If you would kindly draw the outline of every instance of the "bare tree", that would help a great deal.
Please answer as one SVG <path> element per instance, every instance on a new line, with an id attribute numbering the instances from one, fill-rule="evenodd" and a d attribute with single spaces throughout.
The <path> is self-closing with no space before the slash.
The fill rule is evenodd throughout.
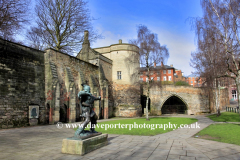
<path id="1" fill-rule="evenodd" d="M 240 94 L 240 56 L 239 48 L 240 44 L 239 36 L 240 14 L 240 5 L 239 1 L 235 0 L 201 0 L 204 16 L 201 18 L 196 19 L 195 24 L 196 22 L 196 31 L 198 38 L 198 45 L 201 52 L 209 53 L 210 50 L 212 54 L 214 54 L 210 64 L 218 64 L 211 71 L 216 74 L 212 75 L 213 79 L 217 79 L 221 77 L 228 77 L 234 80 L 236 84 L 237 90 Z M 203 72 L 209 72 L 206 67 Z M 239 104 L 240 96 L 238 93 L 238 104 Z"/>
<path id="2" fill-rule="evenodd" d="M 91 20 L 89 10 L 87 7 L 87 3 L 83 0 L 37 0 L 37 3 L 35 9 L 36 14 L 37 18 L 37 27 L 33 27 L 29 32 L 32 35 L 27 37 L 30 40 L 36 36 L 39 36 L 38 40 L 41 40 L 41 45 L 51 47 L 57 50 L 66 52 L 70 54 L 71 51 L 79 52 L 81 44 L 79 44 L 83 42 L 83 34 L 84 30 L 88 30 L 90 34 L 90 40 L 94 40 L 100 37 L 93 30 L 91 23 Z M 39 44 L 35 45 L 39 47 Z"/>
<path id="3" fill-rule="evenodd" d="M 147 92 L 146 111 L 146 120 L 149 120 L 148 115 L 149 92 L 150 90 L 151 85 L 150 85 L 153 80 L 150 79 L 150 71 L 154 70 L 154 63 L 157 64 L 158 64 L 167 60 L 169 56 L 169 53 L 167 48 L 165 47 L 167 46 L 161 46 L 158 40 L 157 34 L 153 33 L 144 25 L 139 25 L 137 28 L 137 39 L 135 40 L 131 40 L 130 43 L 135 45 L 139 47 L 139 57 L 140 67 L 144 67 L 146 68 L 147 72 L 148 81 L 147 84 Z M 138 72 L 139 75 L 141 71 L 141 68 L 140 69 Z M 136 59 L 134 58 L 132 57 L 132 59 Z"/>
<path id="4" fill-rule="evenodd" d="M 40 31 L 40 29 L 35 27 L 31 27 L 31 29 L 27 31 L 26 38 L 30 41 L 28 42 L 30 47 L 40 50 L 43 50 L 47 48 L 46 44 L 43 43 L 43 39 L 38 35 L 43 31 Z"/>
<path id="5" fill-rule="evenodd" d="M 223 54 L 219 54 L 221 51 L 219 47 L 216 43 L 215 44 L 209 36 L 209 40 L 206 36 L 206 41 L 204 41 L 198 40 L 198 50 L 200 51 L 194 52 L 192 53 L 192 57 L 190 65 L 194 68 L 196 69 L 196 73 L 205 80 L 204 84 L 206 84 L 210 88 L 215 88 L 215 96 L 212 97 L 216 100 L 215 101 L 216 111 L 218 111 L 220 106 L 220 83 L 225 86 L 228 85 L 224 83 L 225 78 L 220 78 L 219 75 L 223 75 L 226 71 L 226 67 L 222 64 L 222 60 L 223 60 L 221 56 Z"/>
<path id="6" fill-rule="evenodd" d="M 20 28 L 21 30 L 24 23 L 28 22 L 26 15 L 27 15 L 27 13 L 30 0 L 0 0 L 0 37 L 1 37 L 8 40 L 13 40 L 13 35 L 14 35 L 20 32 Z"/>

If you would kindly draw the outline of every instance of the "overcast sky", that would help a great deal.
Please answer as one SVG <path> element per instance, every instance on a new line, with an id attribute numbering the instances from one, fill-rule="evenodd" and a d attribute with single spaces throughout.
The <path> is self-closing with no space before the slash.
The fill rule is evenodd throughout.
<path id="1" fill-rule="evenodd" d="M 195 33 L 191 29 L 190 23 L 186 20 L 190 17 L 202 17 L 202 12 L 199 0 L 89 0 L 88 6 L 91 12 L 91 16 L 98 20 L 93 21 L 94 28 L 106 38 L 97 40 L 95 43 L 91 44 L 92 48 L 107 46 L 118 43 L 118 39 L 122 39 L 124 43 L 128 43 L 130 39 L 137 39 L 137 33 L 136 26 L 140 24 L 146 25 L 151 31 L 158 34 L 158 38 L 161 45 L 166 45 L 169 50 L 170 56 L 167 62 L 168 65 L 173 64 L 174 67 L 183 71 L 185 76 L 189 75 L 193 70 L 189 64 L 192 52 L 196 50 Z"/>

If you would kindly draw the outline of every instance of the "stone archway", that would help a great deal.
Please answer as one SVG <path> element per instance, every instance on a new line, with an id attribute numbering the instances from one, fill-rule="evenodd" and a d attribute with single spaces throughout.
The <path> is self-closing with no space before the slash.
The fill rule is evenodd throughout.
<path id="1" fill-rule="evenodd" d="M 46 120 L 46 124 L 49 124 L 50 118 L 49 120 L 50 116 L 49 117 L 50 110 L 50 106 L 48 102 L 46 105 L 46 115 L 45 116 Z"/>
<path id="2" fill-rule="evenodd" d="M 80 105 L 78 104 L 76 104 L 76 122 L 82 121 L 81 120 L 80 114 L 82 114 L 81 111 Z"/>
<path id="3" fill-rule="evenodd" d="M 176 95 L 172 95 L 168 97 L 163 103 L 161 109 L 162 114 L 187 114 L 187 103 L 180 97 Z"/>
<path id="4" fill-rule="evenodd" d="M 68 108 L 66 104 L 64 104 L 64 105 L 60 107 L 60 122 L 62 122 L 66 123 L 68 121 L 67 116 L 68 118 L 67 114 L 68 110 L 67 112 Z"/>

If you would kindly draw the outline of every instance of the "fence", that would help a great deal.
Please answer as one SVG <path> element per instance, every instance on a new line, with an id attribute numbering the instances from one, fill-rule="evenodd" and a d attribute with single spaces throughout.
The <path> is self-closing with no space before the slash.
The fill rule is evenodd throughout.
<path id="1" fill-rule="evenodd" d="M 226 111 L 228 112 L 232 112 L 239 113 L 239 107 L 226 107 Z"/>

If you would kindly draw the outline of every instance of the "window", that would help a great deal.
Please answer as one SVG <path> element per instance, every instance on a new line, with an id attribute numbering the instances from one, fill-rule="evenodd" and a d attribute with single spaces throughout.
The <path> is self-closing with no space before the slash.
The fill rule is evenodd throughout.
<path id="1" fill-rule="evenodd" d="M 157 71 L 157 75 L 160 75 L 160 71 Z"/>
<path id="2" fill-rule="evenodd" d="M 148 78 L 146 78 L 146 82 L 148 82 Z"/>
<path id="3" fill-rule="evenodd" d="M 143 80 L 143 78 L 140 78 L 141 83 Z"/>
<path id="4" fill-rule="evenodd" d="M 168 73 L 171 74 L 171 70 L 168 70 Z"/>
<path id="5" fill-rule="evenodd" d="M 235 101 L 237 98 L 237 91 L 236 90 L 232 90 L 232 97 Z"/>
<path id="6" fill-rule="evenodd" d="M 117 71 L 117 79 L 120 79 L 118 80 L 122 79 L 121 76 L 121 71 Z"/>
<path id="7" fill-rule="evenodd" d="M 164 76 L 163 79 L 165 82 L 167 80 L 166 76 Z"/>
<path id="8" fill-rule="evenodd" d="M 153 72 L 151 70 L 150 75 L 153 75 Z"/>
<path id="9" fill-rule="evenodd" d="M 163 74 L 166 74 L 166 70 L 163 70 Z"/>
<path id="10" fill-rule="evenodd" d="M 172 80 L 171 76 L 168 76 L 168 81 L 172 81 Z"/>
<path id="11" fill-rule="evenodd" d="M 196 83 L 196 81 L 193 82 Z"/>
<path id="12" fill-rule="evenodd" d="M 157 77 L 157 81 L 160 81 L 160 77 Z"/>
<path id="13" fill-rule="evenodd" d="M 151 77 L 151 79 L 152 81 L 154 77 Z"/>
<path id="14" fill-rule="evenodd" d="M 193 83 L 193 81 L 190 82 Z"/>

